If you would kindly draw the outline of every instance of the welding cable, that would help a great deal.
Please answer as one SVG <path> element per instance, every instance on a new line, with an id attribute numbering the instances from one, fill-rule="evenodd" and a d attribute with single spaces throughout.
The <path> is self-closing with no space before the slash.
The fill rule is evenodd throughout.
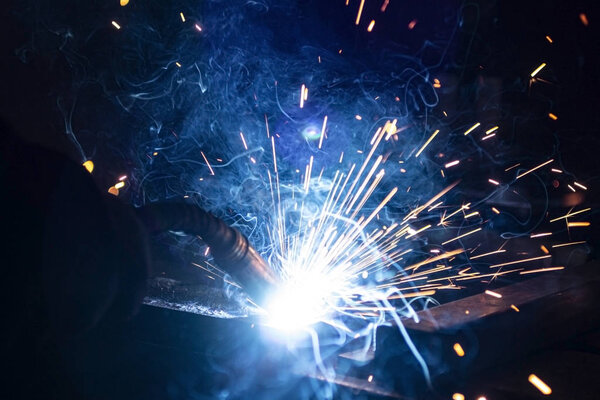
<path id="1" fill-rule="evenodd" d="M 267 295 L 271 292 L 276 280 L 272 271 L 264 260 L 250 244 L 247 238 L 237 230 L 227 225 L 224 221 L 195 205 L 183 203 L 154 203 L 140 207 L 136 211 L 138 216 L 150 233 L 154 233 L 170 231 L 180 231 L 190 235 L 198 235 L 210 248 L 211 253 L 219 266 L 241 284 L 246 292 L 256 304 L 260 305 Z"/>

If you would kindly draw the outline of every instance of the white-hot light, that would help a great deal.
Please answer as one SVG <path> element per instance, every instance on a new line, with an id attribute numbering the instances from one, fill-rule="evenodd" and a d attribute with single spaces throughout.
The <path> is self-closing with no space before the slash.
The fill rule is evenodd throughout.
<path id="1" fill-rule="evenodd" d="M 337 288 L 327 275 L 315 273 L 301 273 L 287 282 L 268 300 L 266 308 L 267 316 L 267 325 L 283 331 L 296 331 L 301 330 L 327 318 L 334 306 L 335 298 L 333 294 Z"/>

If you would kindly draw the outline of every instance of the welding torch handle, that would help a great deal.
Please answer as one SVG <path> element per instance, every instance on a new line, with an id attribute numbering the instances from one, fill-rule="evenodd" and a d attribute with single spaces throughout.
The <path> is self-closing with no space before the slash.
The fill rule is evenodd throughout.
<path id="1" fill-rule="evenodd" d="M 210 251 L 218 265 L 242 285 L 253 301 L 260 305 L 275 283 L 274 274 L 267 264 L 250 244 L 247 238 L 237 230 L 227 225 L 224 221 L 195 205 L 180 203 L 154 203 L 137 208 L 138 216 L 150 233 L 173 231 L 181 231 L 187 234 L 200 236 L 205 243 L 210 247 Z"/>

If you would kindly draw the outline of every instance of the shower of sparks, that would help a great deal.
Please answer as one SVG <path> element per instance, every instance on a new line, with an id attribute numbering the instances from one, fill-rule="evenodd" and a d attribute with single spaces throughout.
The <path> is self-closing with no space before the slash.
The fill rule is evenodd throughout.
<path id="1" fill-rule="evenodd" d="M 261 249 L 278 279 L 275 292 L 260 307 L 265 324 L 287 332 L 306 329 L 317 323 L 326 323 L 352 338 L 368 336 L 365 331 L 383 323 L 399 323 L 401 317 L 415 317 L 414 304 L 441 291 L 462 289 L 463 285 L 478 281 L 490 286 L 499 276 L 523 276 L 562 270 L 566 267 L 552 264 L 554 249 L 587 244 L 585 240 L 554 244 L 548 240 L 558 238 L 560 230 L 542 226 L 520 236 L 534 240 L 531 252 L 518 252 L 503 243 L 485 247 L 493 228 L 491 219 L 511 214 L 510 205 L 477 199 L 450 197 L 470 190 L 455 189 L 462 181 L 448 180 L 435 195 L 404 203 L 397 198 L 414 193 L 420 183 L 405 187 L 396 173 L 409 174 L 412 168 L 423 168 L 437 156 L 435 174 L 445 179 L 462 168 L 473 167 L 472 160 L 463 153 L 452 154 L 450 149 L 440 150 L 440 129 L 427 125 L 423 138 L 401 152 L 400 159 L 391 157 L 387 144 L 398 142 L 402 132 L 412 128 L 410 121 L 388 120 L 367 139 L 365 148 L 335 149 L 332 165 L 323 166 L 319 157 L 328 152 L 327 145 L 333 142 L 340 115 L 331 113 L 332 121 L 328 132 L 328 116 L 324 114 L 320 131 L 315 127 L 313 140 L 318 139 L 318 150 L 297 167 L 294 182 L 286 178 L 286 160 L 282 158 L 279 172 L 278 151 L 283 136 L 276 122 L 271 135 L 269 122 L 277 119 L 264 113 L 265 134 L 270 143 L 265 149 L 272 162 L 250 156 L 249 146 L 261 145 L 249 128 L 244 128 L 247 136 L 240 130 L 234 142 L 245 152 L 242 158 L 264 173 L 263 181 L 268 187 L 268 208 L 261 217 L 266 227 L 268 249 Z M 550 167 L 554 159 L 540 163 L 508 163 L 479 181 L 480 189 L 490 195 L 509 189 L 514 182 L 534 172 L 562 174 L 562 170 Z M 501 137 L 498 121 L 471 122 L 460 128 L 444 129 L 443 139 L 458 138 L 491 145 Z M 586 207 L 543 222 L 563 222 L 568 229 L 590 227 L 590 222 L 568 220 L 592 209 Z M 205 272 L 210 279 L 220 279 L 231 285 L 240 286 L 206 261 L 206 265 L 194 264 Z M 304 108 L 308 99 L 308 87 L 302 82 L 299 95 L 295 85 L 293 89 L 294 107 Z M 589 188 L 572 177 L 567 181 L 560 181 L 560 190 L 575 192 Z M 364 110 L 357 110 L 351 122 L 354 126 L 368 126 L 374 119 Z M 549 394 L 551 389 L 534 374 L 528 380 L 544 394 Z M 204 151 L 199 151 L 204 161 L 203 174 L 216 174 Z M 125 176 L 107 191 L 116 196 L 126 186 Z M 547 65 L 543 62 L 530 73 L 532 83 Z M 494 290 L 481 290 L 487 298 L 502 299 L 502 295 Z M 365 0 L 360 0 L 355 21 L 360 26 Z M 458 357 L 465 357 L 465 351 L 459 342 L 452 347 Z M 438 78 L 432 78 L 431 87 L 439 89 L 443 86 Z M 95 165 L 89 160 L 82 165 L 91 173 Z M 373 18 L 365 30 L 372 32 L 376 23 Z M 407 25 L 410 31 L 418 24 L 415 18 Z M 456 393 L 451 397 L 456 400 L 465 399 L 462 394 Z M 390 1 L 385 0 L 380 11 L 385 12 Z M 196 22 L 193 27 L 200 33 L 204 29 Z M 551 112 L 547 117 L 555 121 L 559 118 Z M 587 26 L 587 18 L 581 13 L 581 22 Z M 115 21 L 110 21 L 118 31 L 122 27 Z M 313 90 L 322 87 L 310 80 Z M 430 247 L 422 249 L 420 242 L 426 242 Z M 567 179 L 553 174 L 551 179 Z M 516 305 L 509 305 L 516 312 L 520 311 Z M 180 12 L 181 23 L 187 18 Z M 211 255 L 207 246 L 204 257 Z M 213 154 L 211 159 L 223 162 Z"/>

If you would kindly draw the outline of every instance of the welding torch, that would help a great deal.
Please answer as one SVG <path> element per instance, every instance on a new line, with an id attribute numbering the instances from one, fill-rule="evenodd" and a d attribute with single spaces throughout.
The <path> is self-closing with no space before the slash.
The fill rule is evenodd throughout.
<path id="1" fill-rule="evenodd" d="M 153 203 L 141 207 L 136 210 L 138 216 L 145 226 L 149 233 L 153 233 L 169 231 L 180 231 L 190 235 L 198 235 L 210 248 L 211 253 L 219 267 L 232 276 L 243 288 L 255 304 L 262 306 L 266 297 L 271 293 L 276 282 L 276 278 L 272 270 L 266 262 L 251 245 L 246 237 L 237 230 L 231 227 L 224 221 L 195 205 L 183 203 Z"/>

